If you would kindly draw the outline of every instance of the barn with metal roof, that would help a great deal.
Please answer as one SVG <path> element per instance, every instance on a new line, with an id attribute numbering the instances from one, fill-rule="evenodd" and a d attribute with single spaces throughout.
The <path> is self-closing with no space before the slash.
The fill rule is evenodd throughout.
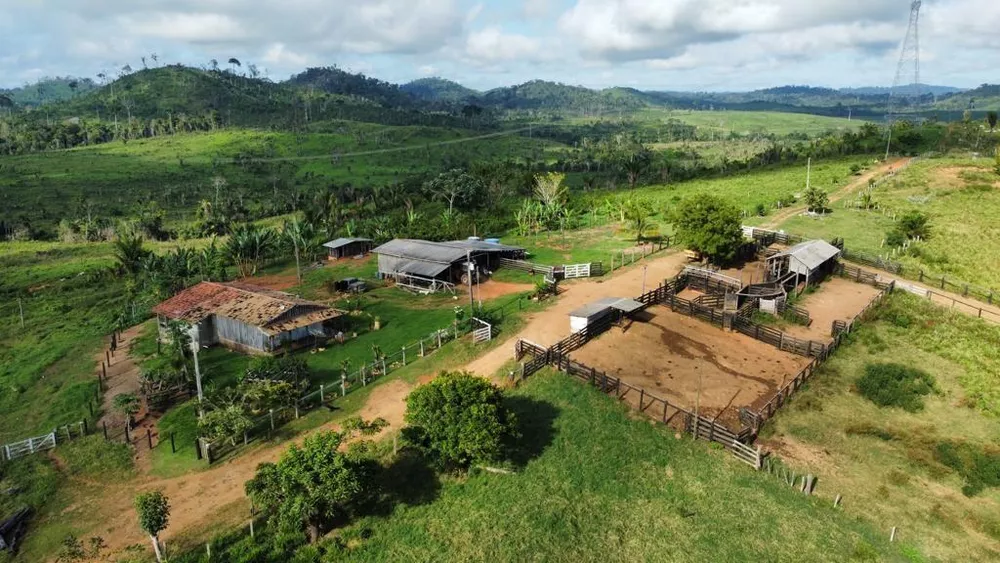
<path id="1" fill-rule="evenodd" d="M 822 240 L 812 240 L 802 242 L 767 258 L 767 269 L 775 279 L 782 279 L 791 274 L 804 278 L 806 282 L 817 281 L 832 271 L 837 259 L 841 253 L 840 249 Z"/>
<path id="2" fill-rule="evenodd" d="M 335 260 L 348 257 L 368 255 L 374 245 L 372 239 L 352 237 L 343 237 L 324 243 L 322 246 L 328 249 L 328 259 Z"/>
<path id="3" fill-rule="evenodd" d="M 379 277 L 396 279 L 397 284 L 416 289 L 432 291 L 453 288 L 455 284 L 468 282 L 469 262 L 473 264 L 473 281 L 479 278 L 478 274 L 491 272 L 498 267 L 500 258 L 517 259 L 524 257 L 525 248 L 477 240 L 466 240 L 443 242 L 409 239 L 395 239 L 375 248 L 372 252 L 378 256 Z"/>

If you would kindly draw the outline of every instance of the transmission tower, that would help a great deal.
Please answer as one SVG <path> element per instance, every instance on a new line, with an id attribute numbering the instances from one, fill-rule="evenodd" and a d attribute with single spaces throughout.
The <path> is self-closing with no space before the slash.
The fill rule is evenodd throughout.
<path id="1" fill-rule="evenodd" d="M 912 64 L 913 76 L 912 85 L 916 90 L 909 93 L 919 102 L 920 67 L 919 50 L 919 11 L 923 0 L 913 0 L 910 7 L 910 14 L 908 28 L 903 42 L 895 75 L 889 95 L 886 118 L 890 138 L 887 142 L 886 153 L 887 159 L 891 140 L 891 127 L 894 120 L 894 116 L 903 105 L 907 105 L 903 88 L 907 84 L 902 84 Z"/>
<path id="2" fill-rule="evenodd" d="M 914 0 L 911 4 L 909 22 L 905 38 L 902 44 L 900 56 L 889 97 L 888 114 L 891 117 L 900 100 L 904 95 L 901 88 L 907 85 L 903 83 L 911 65 L 913 70 L 913 76 L 912 85 L 920 85 L 919 35 L 919 11 L 923 0 Z"/>

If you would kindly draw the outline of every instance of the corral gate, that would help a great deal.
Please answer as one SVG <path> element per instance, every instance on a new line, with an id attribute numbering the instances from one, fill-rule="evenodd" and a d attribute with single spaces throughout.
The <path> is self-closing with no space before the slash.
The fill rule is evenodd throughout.
<path id="1" fill-rule="evenodd" d="M 471 319 L 478 325 L 473 331 L 473 339 L 474 343 L 489 341 L 492 339 L 492 325 L 478 318 Z"/>
<path id="2" fill-rule="evenodd" d="M 4 453 L 7 460 L 11 460 L 41 451 L 52 449 L 56 447 L 56 432 L 51 433 L 43 436 L 31 438 L 10 444 L 4 445 Z"/>
<path id="3" fill-rule="evenodd" d="M 591 276 L 591 263 L 582 263 L 584 264 L 566 265 L 564 267 L 564 275 L 565 279 L 580 278 L 586 278 Z"/>

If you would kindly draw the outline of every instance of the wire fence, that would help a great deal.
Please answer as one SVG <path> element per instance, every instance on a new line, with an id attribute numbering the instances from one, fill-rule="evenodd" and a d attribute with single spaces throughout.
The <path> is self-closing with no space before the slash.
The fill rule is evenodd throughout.
<path id="1" fill-rule="evenodd" d="M 378 379 L 436 352 L 448 344 L 482 327 L 481 321 L 491 322 L 494 327 L 525 307 L 523 296 L 489 310 L 480 309 L 476 313 L 476 318 L 463 319 L 435 331 L 391 353 L 384 353 L 350 371 L 344 370 L 339 380 L 312 387 L 292 404 L 270 410 L 253 418 L 251 426 L 244 433 L 211 440 L 199 437 L 196 449 L 199 459 L 205 458 L 211 464 L 255 441 L 269 436 L 279 428 L 309 412 L 328 405 L 337 399 L 364 388 Z"/>

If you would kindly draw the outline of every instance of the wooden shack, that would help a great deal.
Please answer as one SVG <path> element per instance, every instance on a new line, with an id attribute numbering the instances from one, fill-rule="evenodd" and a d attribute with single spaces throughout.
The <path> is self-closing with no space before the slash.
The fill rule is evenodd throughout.
<path id="1" fill-rule="evenodd" d="M 340 238 L 324 243 L 322 246 L 328 249 L 328 259 L 333 260 L 366 255 L 371 252 L 374 245 L 372 239 L 350 237 L 352 238 Z"/>
<path id="2" fill-rule="evenodd" d="M 815 283 L 820 281 L 834 270 L 837 260 L 841 253 L 840 249 L 822 240 L 812 240 L 802 242 L 771 256 L 766 259 L 767 270 L 772 280 L 784 280 L 791 277 L 795 283 Z"/>
<path id="3" fill-rule="evenodd" d="M 153 312 L 157 315 L 161 336 L 169 338 L 168 321 L 182 322 L 193 342 L 201 346 L 220 345 L 239 351 L 254 354 L 271 354 L 287 347 L 294 348 L 316 340 L 328 338 L 332 332 L 331 322 L 341 316 L 342 312 L 319 303 L 303 300 L 287 293 L 235 282 L 230 283 L 202 282 L 181 292 L 153 308 Z"/>

